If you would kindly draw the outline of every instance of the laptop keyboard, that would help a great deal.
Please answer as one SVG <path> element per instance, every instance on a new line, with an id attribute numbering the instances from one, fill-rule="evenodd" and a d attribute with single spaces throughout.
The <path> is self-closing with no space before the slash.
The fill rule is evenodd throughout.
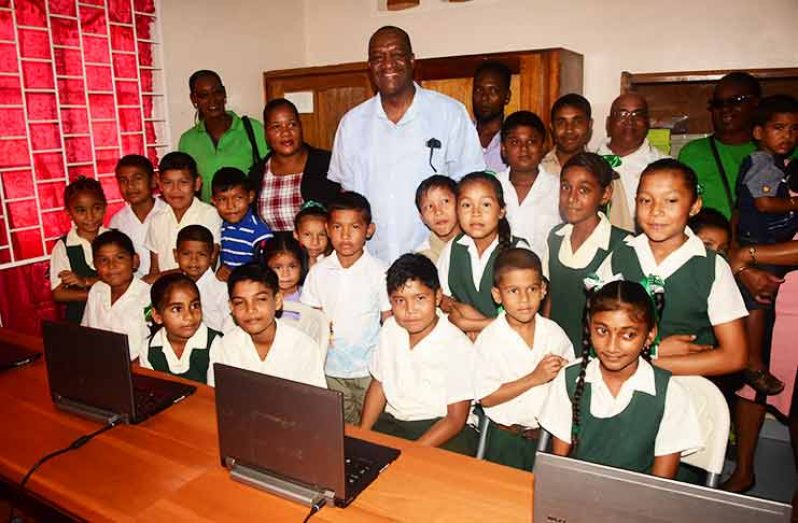
<path id="1" fill-rule="evenodd" d="M 348 485 L 354 485 L 371 470 L 375 463 L 375 462 L 369 459 L 361 457 L 345 457 L 345 472 Z"/>
<path id="2" fill-rule="evenodd" d="M 139 388 L 134 388 L 134 395 L 137 413 L 144 415 L 155 412 L 164 402 L 163 394 L 159 394 L 151 390 Z"/>

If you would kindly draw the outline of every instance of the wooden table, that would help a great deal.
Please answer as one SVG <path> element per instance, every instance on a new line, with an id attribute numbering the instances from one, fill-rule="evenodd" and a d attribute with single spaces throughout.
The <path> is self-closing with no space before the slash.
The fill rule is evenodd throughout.
<path id="1" fill-rule="evenodd" d="M 231 480 L 219 460 L 213 388 L 200 386 L 194 395 L 139 425 L 120 425 L 101 435 L 78 450 L 57 457 L 43 465 L 30 479 L 27 489 L 66 512 L 90 520 L 201 521 L 302 521 L 309 509 Z M 532 517 L 532 474 L 352 427 L 347 427 L 347 434 L 402 449 L 402 455 L 346 509 L 326 507 L 310 521 L 410 521 L 433 522 L 441 521 L 528 522 Z M 99 424 L 56 410 L 49 396 L 44 362 L 40 360 L 30 366 L 0 373 L 0 476 L 18 483 L 32 464 L 43 455 L 69 444 L 76 438 L 99 428 Z M 0 329 L 0 340 L 13 341 L 30 348 L 41 349 L 41 340 Z"/>

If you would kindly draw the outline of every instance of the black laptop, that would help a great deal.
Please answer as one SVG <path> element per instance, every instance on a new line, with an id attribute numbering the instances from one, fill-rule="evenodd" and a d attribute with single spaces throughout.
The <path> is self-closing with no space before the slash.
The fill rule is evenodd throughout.
<path id="1" fill-rule="evenodd" d="M 0 341 L 0 371 L 23 366 L 34 361 L 41 356 L 41 353 L 27 349 L 13 343 L 4 341 Z"/>
<path id="2" fill-rule="evenodd" d="M 343 398 L 342 393 L 216 363 L 214 367 L 216 386 L 216 407 L 221 461 L 235 479 L 300 503 L 311 505 L 323 498 L 341 507 L 347 506 L 399 455 L 400 451 L 344 435 Z"/>
<path id="3" fill-rule="evenodd" d="M 131 368 L 127 335 L 63 322 L 43 321 L 44 350 L 51 395 L 56 407 L 107 423 L 115 419 L 136 424 L 180 401 L 195 391 L 195 387 L 181 383 L 132 373 Z"/>

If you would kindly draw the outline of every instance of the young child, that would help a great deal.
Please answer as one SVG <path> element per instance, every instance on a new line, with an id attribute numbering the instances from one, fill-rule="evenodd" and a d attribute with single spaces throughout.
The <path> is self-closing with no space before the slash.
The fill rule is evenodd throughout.
<path id="1" fill-rule="evenodd" d="M 437 262 L 445 244 L 461 232 L 457 218 L 456 203 L 457 183 L 449 177 L 441 175 L 434 175 L 421 182 L 416 191 L 415 202 L 423 222 L 430 230 L 429 238 L 414 250 L 430 258 L 433 263 Z"/>
<path id="2" fill-rule="evenodd" d="M 201 201 L 194 194 L 201 189 L 202 182 L 194 159 L 188 154 L 181 152 L 170 152 L 163 157 L 159 165 L 159 183 L 161 194 L 168 206 L 152 216 L 145 239 L 144 246 L 151 251 L 150 273 L 146 279 L 150 282 L 154 281 L 160 272 L 177 269 L 177 265 L 173 252 L 175 247 L 178 231 L 188 225 L 197 224 L 205 226 L 212 233 L 216 246 L 220 241 L 221 219 L 214 207 Z"/>
<path id="3" fill-rule="evenodd" d="M 315 341 L 302 332 L 275 318 L 275 312 L 282 307 L 282 299 L 276 274 L 271 269 L 255 264 L 249 264 L 234 269 L 227 282 L 230 299 L 230 309 L 238 326 L 225 335 L 217 347 L 211 347 L 208 383 L 214 386 L 213 364 L 217 362 L 281 378 L 326 388 L 323 367 L 323 358 Z"/>
<path id="4" fill-rule="evenodd" d="M 556 176 L 560 175 L 563 166 L 575 155 L 585 151 L 592 134 L 592 109 L 588 100 L 576 93 L 569 93 L 558 98 L 552 106 L 550 114 L 550 129 L 554 146 L 543 158 L 540 165 L 542 169 Z"/>
<path id="5" fill-rule="evenodd" d="M 533 467 L 539 432 L 538 419 L 550 382 L 565 364 L 574 359 L 574 348 L 565 333 L 556 323 L 537 314 L 547 291 L 539 258 L 528 249 L 512 248 L 503 251 L 496 260 L 492 293 L 496 302 L 502 305 L 504 312 L 481 332 L 476 342 L 475 389 L 478 398 L 491 422 L 488 434 L 485 458 L 491 461 L 527 470 Z"/>
<path id="6" fill-rule="evenodd" d="M 205 226 L 193 224 L 183 227 L 177 235 L 176 246 L 173 251 L 180 272 L 195 282 L 202 302 L 202 321 L 209 327 L 214 330 L 225 333 L 235 327 L 229 310 L 227 285 L 215 277 L 211 266 L 216 250 L 211 232 Z"/>
<path id="7" fill-rule="evenodd" d="M 387 271 L 387 287 L 393 315 L 383 325 L 369 367 L 372 378 L 365 399 L 361 427 L 416 441 L 423 445 L 434 446 L 473 456 L 475 449 L 475 433 L 465 426 L 473 396 L 473 347 L 466 335 L 438 314 L 437 307 L 442 297 L 436 269 L 433 263 L 423 255 L 407 253 L 397 259 Z"/>
<path id="8" fill-rule="evenodd" d="M 620 242 L 605 260 L 597 272 L 601 280 L 607 281 L 619 273 L 627 280 L 641 282 L 655 278 L 661 280 L 664 288 L 664 310 L 658 325 L 661 340 L 654 363 L 676 375 L 716 376 L 732 373 L 743 369 L 747 356 L 744 317 L 748 314 L 727 262 L 713 251 L 706 248 L 703 243 L 687 226 L 688 219 L 699 212 L 702 204 L 694 171 L 678 161 L 667 158 L 653 162 L 642 172 L 637 192 L 636 220 L 643 233 Z"/>
<path id="9" fill-rule="evenodd" d="M 639 283 L 626 281 L 614 281 L 605 285 L 590 298 L 587 327 L 589 335 L 583 344 L 581 361 L 563 369 L 554 380 L 540 416 L 540 424 L 553 435 L 553 450 L 555 454 L 672 479 L 676 476 L 681 456 L 702 449 L 703 442 L 697 417 L 687 392 L 676 382 L 670 379 L 671 373 L 647 362 L 648 351 L 657 334 L 656 317 L 652 300 Z M 591 346 L 597 356 L 595 360 L 591 355 Z"/>
<path id="10" fill-rule="evenodd" d="M 326 228 L 328 216 L 327 210 L 320 204 L 312 201 L 305 203 L 295 218 L 295 224 L 293 236 L 302 246 L 307 251 L 309 268 L 313 267 L 316 263 L 330 254 L 330 247 L 329 240 Z"/>
<path id="11" fill-rule="evenodd" d="M 581 152 L 567 161 L 561 172 L 560 181 L 559 208 L 566 223 L 556 227 L 549 233 L 543 266 L 544 274 L 549 281 L 549 296 L 546 315 L 562 327 L 575 347 L 581 347 L 583 332 L 585 303 L 584 280 L 589 274 L 595 273 L 609 252 L 629 233 L 611 225 L 603 210 L 611 199 L 613 172 L 608 163 L 597 154 Z"/>
<path id="12" fill-rule="evenodd" d="M 149 224 L 153 216 L 168 206 L 163 200 L 154 196 L 153 192 L 157 183 L 153 166 L 149 159 L 141 155 L 131 154 L 121 158 L 116 165 L 115 174 L 120 193 L 127 204 L 113 215 L 108 226 L 122 231 L 131 238 L 140 260 L 139 268 L 136 272 L 136 277 L 144 277 L 149 273 L 150 263 L 150 251 L 143 245 Z"/>
<path id="13" fill-rule="evenodd" d="M 791 240 L 798 230 L 798 200 L 790 194 L 785 175 L 785 162 L 793 152 L 798 138 L 798 101 L 789 95 L 777 95 L 763 98 L 754 113 L 754 123 L 753 134 L 759 148 L 743 161 L 737 181 L 737 229 L 736 240 L 742 246 L 748 248 L 754 260 L 757 245 L 782 243 Z M 745 286 L 739 285 L 749 313 L 746 322 L 749 345 L 748 365 L 744 374 L 746 382 L 758 392 L 769 395 L 779 394 L 784 387 L 784 383 L 771 374 L 763 360 L 764 344 L 772 329 L 772 322 L 767 322 L 767 316 L 774 305 L 760 303 L 751 295 Z M 757 267 L 782 278 L 791 268 L 765 265 Z"/>
<path id="14" fill-rule="evenodd" d="M 223 221 L 221 228 L 221 248 L 220 257 L 221 263 L 216 276 L 224 282 L 233 268 L 252 262 L 259 246 L 267 239 L 273 237 L 272 231 L 252 210 L 251 205 L 255 197 L 255 192 L 244 172 L 234 167 L 223 167 L 215 173 L 212 183 L 212 201 Z"/>
<path id="15" fill-rule="evenodd" d="M 263 263 L 274 271 L 278 276 L 280 291 L 283 297 L 283 301 L 299 302 L 303 283 L 307 272 L 307 254 L 293 237 L 285 235 L 279 235 L 266 241 L 263 251 Z"/>
<path id="16" fill-rule="evenodd" d="M 502 250 L 524 241 L 512 236 L 505 214 L 506 207 L 501 183 L 492 175 L 485 172 L 477 172 L 466 175 L 459 183 L 457 189 L 457 217 L 463 232 L 446 244 L 437 263 L 438 273 L 444 295 L 441 308 L 449 315 L 449 320 L 473 338 L 499 314 L 491 292 L 493 281 L 493 267 L 496 257 Z"/>
<path id="17" fill-rule="evenodd" d="M 730 244 L 732 235 L 731 226 L 729 222 L 721 212 L 711 208 L 703 208 L 688 221 L 688 227 L 701 239 L 705 246 L 724 256 L 727 254 Z"/>
<path id="18" fill-rule="evenodd" d="M 97 274 L 94 268 L 91 243 L 97 235 L 106 230 L 102 226 L 106 208 L 106 198 L 98 180 L 80 177 L 66 187 L 64 194 L 65 210 L 74 224 L 68 233 L 57 241 L 51 254 L 49 274 L 53 297 L 56 302 L 66 304 L 65 319 L 73 323 L 81 323 L 90 287 L 97 281 Z"/>
<path id="19" fill-rule="evenodd" d="M 372 220 L 370 203 L 361 195 L 354 192 L 341 192 L 331 201 L 328 212 L 327 231 L 335 253 L 320 261 L 310 269 L 302 290 L 301 303 L 321 309 L 331 321 L 330 343 L 325 368 L 328 387 L 343 393 L 345 421 L 351 424 L 359 424 L 366 390 L 370 382 L 368 363 L 377 341 L 381 322 L 391 313 L 385 285 L 385 266 L 365 250 L 365 243 L 375 232 L 376 227 Z"/>
<path id="20" fill-rule="evenodd" d="M 559 212 L 558 202 L 559 192 L 559 180 L 556 174 L 548 173 L 539 166 L 543 156 L 546 138 L 545 126 L 537 115 L 528 111 L 519 111 L 510 115 L 505 121 L 502 128 L 502 154 L 509 166 L 507 170 L 496 175 L 502 186 L 507 204 L 507 218 L 512 228 L 513 234 L 527 241 L 532 251 L 542 258 L 546 245 L 546 239 L 551 229 L 562 222 Z"/>
<path id="21" fill-rule="evenodd" d="M 150 303 L 150 286 L 134 276 L 139 261 L 132 242 L 128 236 L 117 230 L 112 229 L 104 232 L 97 236 L 92 243 L 93 257 L 99 280 L 91 287 L 81 325 L 126 334 L 128 339 L 131 361 L 139 357 L 140 350 L 149 333 L 146 316 Z"/>
<path id="22" fill-rule="evenodd" d="M 172 273 L 159 278 L 152 286 L 150 292 L 152 307 L 152 319 L 159 328 L 142 347 L 140 362 L 142 367 L 167 373 L 202 383 L 207 383 L 211 350 L 217 350 L 222 337 L 221 333 L 204 325 L 199 291 L 194 281 L 186 275 L 178 273 Z"/>

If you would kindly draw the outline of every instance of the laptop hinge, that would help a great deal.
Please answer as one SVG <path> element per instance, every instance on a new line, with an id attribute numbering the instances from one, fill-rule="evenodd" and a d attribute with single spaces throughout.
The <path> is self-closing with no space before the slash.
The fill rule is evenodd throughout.
<path id="1" fill-rule="evenodd" d="M 330 491 L 315 489 L 289 481 L 280 477 L 236 463 L 234 459 L 226 458 L 225 462 L 230 471 L 230 475 L 232 479 L 263 490 L 288 500 L 302 504 L 309 507 L 324 499 L 329 503 L 333 502 L 334 494 Z"/>
<path id="2" fill-rule="evenodd" d="M 125 423 L 129 423 L 129 417 L 126 415 L 122 415 L 106 410 L 86 405 L 63 397 L 59 395 L 54 395 L 54 402 L 57 408 L 96 421 L 107 424 L 113 422 L 123 421 Z"/>

